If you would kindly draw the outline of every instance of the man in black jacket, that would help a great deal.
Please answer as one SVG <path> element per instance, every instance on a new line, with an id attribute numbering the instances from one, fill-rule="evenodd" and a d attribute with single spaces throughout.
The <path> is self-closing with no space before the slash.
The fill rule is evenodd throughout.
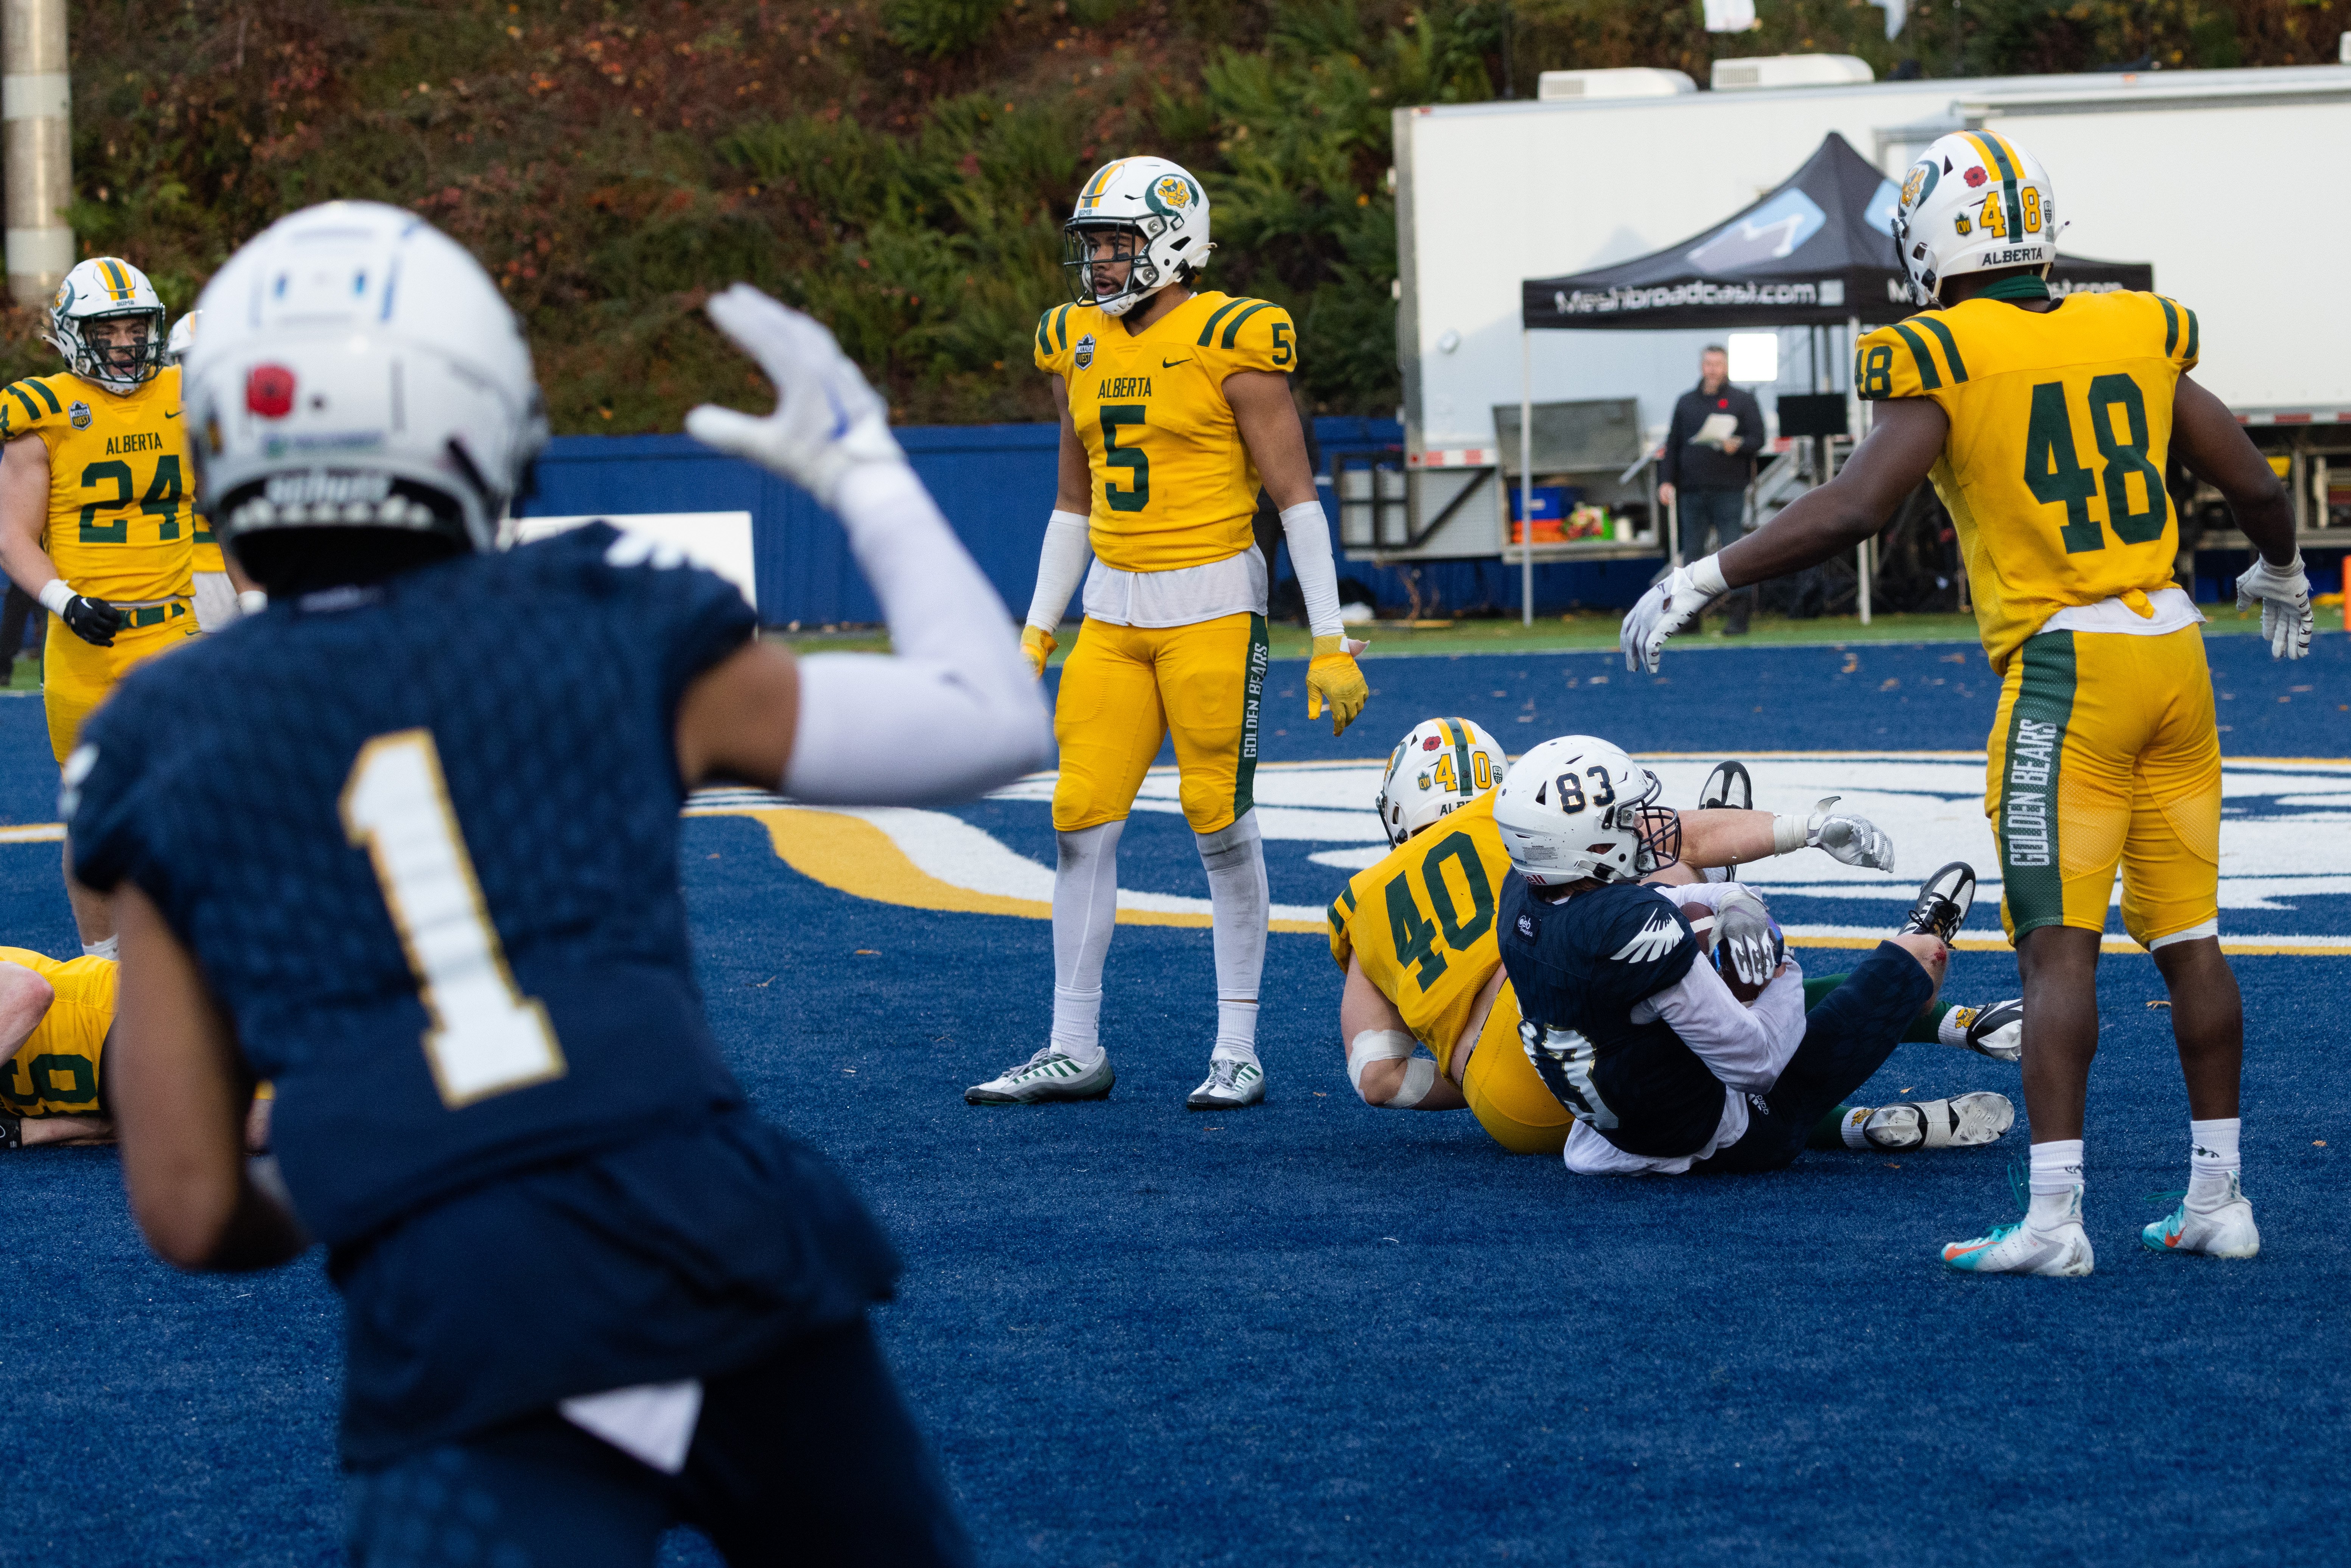
<path id="1" fill-rule="evenodd" d="M 1660 463 L 1659 503 L 1676 508 L 1685 560 L 1735 543 L 1744 533 L 1745 491 L 1754 476 L 1754 458 L 1765 437 L 1760 405 L 1751 394 L 1729 383 L 1726 350 L 1711 345 L 1702 350 L 1700 383 L 1677 401 Z M 1746 632 L 1756 595 L 1750 587 L 1725 599 L 1728 634 Z M 1729 434 L 1708 433 L 1708 423 L 1717 415 L 1728 416 L 1735 426 Z"/>

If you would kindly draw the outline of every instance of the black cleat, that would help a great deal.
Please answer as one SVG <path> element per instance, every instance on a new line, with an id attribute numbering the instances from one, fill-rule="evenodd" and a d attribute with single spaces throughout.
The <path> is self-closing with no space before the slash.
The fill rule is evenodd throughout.
<path id="1" fill-rule="evenodd" d="M 1724 809 L 1752 810 L 1752 782 L 1744 765 L 1733 759 L 1719 763 L 1700 790 L 1698 810 Z"/>
<path id="2" fill-rule="evenodd" d="M 1977 879 L 1972 867 L 1965 862 L 1951 862 L 1938 870 L 1922 883 L 1917 901 L 1896 931 L 1901 935 L 1934 934 L 1947 944 L 1953 943 L 1971 907 Z"/>

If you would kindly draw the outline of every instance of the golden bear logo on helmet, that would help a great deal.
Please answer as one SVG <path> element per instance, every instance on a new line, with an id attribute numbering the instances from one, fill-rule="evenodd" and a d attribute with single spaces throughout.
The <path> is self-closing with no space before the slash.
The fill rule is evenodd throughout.
<path id="1" fill-rule="evenodd" d="M 1198 199 L 1197 193 L 1188 180 L 1181 174 L 1168 173 L 1155 182 L 1147 193 L 1147 204 L 1155 211 L 1164 215 L 1179 220 Z"/>
<path id="2" fill-rule="evenodd" d="M 62 311 L 68 308 L 74 298 L 74 289 L 69 278 L 60 284 L 53 302 L 53 308 L 57 311 Z"/>
<path id="3" fill-rule="evenodd" d="M 1905 182 L 1900 201 L 1903 208 L 1914 212 L 1922 201 L 1931 193 L 1939 180 L 1939 171 L 1930 160 L 1913 166 Z"/>

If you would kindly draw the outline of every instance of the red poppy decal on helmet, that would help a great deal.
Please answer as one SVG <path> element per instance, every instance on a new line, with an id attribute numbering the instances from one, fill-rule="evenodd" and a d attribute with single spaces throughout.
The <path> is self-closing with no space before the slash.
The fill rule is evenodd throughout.
<path id="1" fill-rule="evenodd" d="M 284 417 L 293 410 L 296 382 L 293 372 L 283 366 L 264 365 L 252 370 L 248 377 L 246 400 L 249 411 L 264 418 L 276 419 Z"/>
<path id="2" fill-rule="evenodd" d="M 1966 183 L 1971 187 L 1980 187 L 1986 183 L 1988 176 L 1986 171 L 1979 165 L 1967 168 L 1964 176 Z"/>
<path id="3" fill-rule="evenodd" d="M 1435 750 L 1439 748 L 1442 744 L 1440 737 L 1431 736 L 1425 738 L 1423 744 L 1424 750 Z"/>

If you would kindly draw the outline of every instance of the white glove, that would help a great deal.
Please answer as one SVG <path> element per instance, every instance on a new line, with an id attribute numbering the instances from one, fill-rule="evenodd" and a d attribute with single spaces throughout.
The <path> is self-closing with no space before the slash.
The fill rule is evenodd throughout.
<path id="1" fill-rule="evenodd" d="M 1774 926 L 1766 906 L 1760 896 L 1740 885 L 1740 892 L 1725 898 L 1717 910 L 1714 929 L 1719 968 L 1728 968 L 1742 984 L 1762 986 L 1773 977 L 1785 956 L 1784 937 Z"/>
<path id="2" fill-rule="evenodd" d="M 2237 607 L 2241 612 L 2250 609 L 2258 599 L 2262 606 L 2262 635 L 2270 641 L 2273 658 L 2295 660 L 2307 655 L 2314 628 L 2309 585 L 2299 549 L 2287 568 L 2273 567 L 2257 552 L 2251 568 L 2236 580 Z"/>
<path id="3" fill-rule="evenodd" d="M 737 284 L 711 298 L 706 308 L 713 323 L 759 364 L 778 392 L 776 412 L 762 418 L 705 403 L 690 411 L 684 419 L 687 434 L 716 449 L 749 460 L 799 486 L 831 510 L 842 479 L 852 467 L 870 463 L 904 464 L 904 454 L 889 432 L 887 408 L 824 326 L 747 285 Z"/>
<path id="4" fill-rule="evenodd" d="M 1665 642 L 1697 618 L 1710 602 L 1729 591 L 1715 556 L 1709 556 L 1675 570 L 1664 581 L 1653 585 L 1624 620 L 1619 637 L 1628 670 L 1656 671 Z"/>
<path id="5" fill-rule="evenodd" d="M 1843 863 L 1889 873 L 1895 866 L 1895 849 L 1890 837 L 1863 816 L 1832 811 L 1839 797 L 1827 797 L 1819 801 L 1810 817 L 1782 815 L 1774 818 L 1775 853 L 1787 853 L 1802 848 L 1820 848 Z"/>

